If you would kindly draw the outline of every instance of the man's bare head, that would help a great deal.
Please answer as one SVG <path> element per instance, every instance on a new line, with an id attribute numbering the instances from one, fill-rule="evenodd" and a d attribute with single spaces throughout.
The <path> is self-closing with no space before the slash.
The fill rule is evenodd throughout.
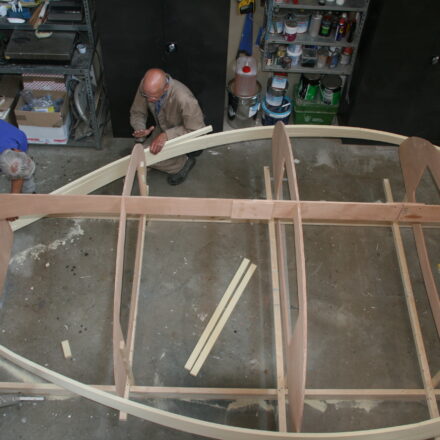
<path id="1" fill-rule="evenodd" d="M 162 69 L 152 68 L 147 71 L 142 81 L 141 94 L 150 102 L 155 102 L 159 100 L 169 87 L 167 78 L 166 74 Z"/>

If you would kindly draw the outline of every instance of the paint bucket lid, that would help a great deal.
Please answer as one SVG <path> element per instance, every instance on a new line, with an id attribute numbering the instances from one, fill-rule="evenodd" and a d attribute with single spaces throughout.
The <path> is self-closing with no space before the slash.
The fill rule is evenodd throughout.
<path id="1" fill-rule="evenodd" d="M 262 105 L 263 111 L 269 116 L 274 118 L 281 119 L 285 118 L 289 116 L 291 112 L 292 103 L 291 99 L 286 96 L 284 96 L 282 103 L 278 108 L 271 107 L 270 111 L 269 109 L 268 109 L 265 101 L 263 99 Z"/>
<path id="2" fill-rule="evenodd" d="M 342 85 L 342 80 L 340 76 L 338 75 L 324 75 L 321 81 L 321 84 L 323 88 L 332 89 L 332 90 L 340 88 Z"/>
<path id="3" fill-rule="evenodd" d="M 310 73 L 307 73 L 303 74 L 303 76 L 309 83 L 314 84 L 318 84 L 321 78 L 321 75 L 319 74 Z"/>

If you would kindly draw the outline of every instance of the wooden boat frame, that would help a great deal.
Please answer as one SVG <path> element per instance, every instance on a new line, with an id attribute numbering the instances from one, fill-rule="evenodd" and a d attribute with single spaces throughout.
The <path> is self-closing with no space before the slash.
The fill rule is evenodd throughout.
<path id="1" fill-rule="evenodd" d="M 153 156 L 138 143 L 130 156 L 103 167 L 47 195 L 0 195 L 0 289 L 6 278 L 13 240 L 13 231 L 25 226 L 43 216 L 76 217 L 116 216 L 119 220 L 114 295 L 113 356 L 115 385 L 86 385 L 50 370 L 18 355 L 4 346 L 0 346 L 0 356 L 52 383 L 0 383 L 0 392 L 79 395 L 120 411 L 120 418 L 125 420 L 127 413 L 181 431 L 218 439 L 328 439 L 409 440 L 426 439 L 440 435 L 440 420 L 438 407 L 440 372 L 431 376 L 417 312 L 400 231 L 400 226 L 410 226 L 413 230 L 424 281 L 437 331 L 440 336 L 440 303 L 426 248 L 423 226 L 440 224 L 440 206 L 416 203 L 415 192 L 426 169 L 430 170 L 436 184 L 440 188 L 440 148 L 420 138 L 410 138 L 390 133 L 353 127 L 284 125 L 280 122 L 274 127 L 257 127 L 197 137 L 210 131 L 210 126 L 168 142 L 160 156 Z M 148 219 L 163 219 L 247 222 L 263 221 L 268 224 L 271 263 L 276 369 L 276 389 L 154 387 L 134 385 L 132 366 L 145 227 Z M 424 389 L 306 389 L 307 331 L 307 303 L 303 224 L 385 226 L 392 229 Z M 362 139 L 398 145 L 406 192 L 405 201 L 393 202 L 389 181 L 384 182 L 387 203 L 300 201 L 294 159 L 289 137 L 328 137 Z M 193 151 L 236 142 L 272 138 L 273 197 L 268 167 L 264 169 L 267 200 L 149 197 L 146 182 L 146 165 Z M 305 399 L 375 399 L 426 400 L 431 419 L 418 423 L 364 431 L 329 433 L 300 433 Z M 278 432 L 239 428 L 207 422 L 167 412 L 129 400 L 129 396 L 212 399 L 231 399 L 250 397 L 277 401 Z M 120 321 L 121 293 L 126 222 L 127 216 L 134 216 L 138 223 L 138 230 L 128 327 L 125 338 Z M 294 233 L 299 311 L 295 324 L 290 321 L 285 229 L 292 226 Z M 85 195 L 125 175 L 122 196 Z M 137 176 L 140 196 L 131 196 L 133 184 Z M 287 176 L 289 199 L 283 198 L 283 180 Z M 6 218 L 20 216 L 11 228 Z"/>

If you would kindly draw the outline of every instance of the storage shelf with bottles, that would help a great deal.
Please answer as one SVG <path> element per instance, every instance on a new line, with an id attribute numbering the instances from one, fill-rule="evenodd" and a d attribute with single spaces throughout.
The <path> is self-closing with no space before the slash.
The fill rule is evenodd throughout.
<path id="1" fill-rule="evenodd" d="M 344 5 L 337 5 L 336 1 L 330 2 L 326 1 L 324 5 L 321 5 L 318 0 L 300 0 L 296 3 L 285 0 L 281 2 L 275 1 L 273 6 L 286 9 L 294 9 L 317 10 L 321 10 L 325 11 L 329 10 L 336 11 L 366 11 L 366 0 L 345 0 Z"/>
<path id="2" fill-rule="evenodd" d="M 370 0 L 348 0 L 342 5 L 336 5 L 336 1 L 321 6 L 319 0 L 300 0 L 296 3 L 278 2 L 274 0 L 269 0 L 266 4 L 266 33 L 264 41 L 264 50 L 262 66 L 263 71 L 282 72 L 315 73 L 349 75 L 352 71 Z M 307 53 L 315 53 L 311 58 L 303 56 Z"/>

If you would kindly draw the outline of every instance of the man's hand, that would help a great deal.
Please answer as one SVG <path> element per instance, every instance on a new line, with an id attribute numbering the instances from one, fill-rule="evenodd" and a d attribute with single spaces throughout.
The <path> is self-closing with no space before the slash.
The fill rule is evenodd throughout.
<path id="1" fill-rule="evenodd" d="M 132 133 L 133 137 L 138 138 L 146 137 L 153 131 L 155 127 L 153 126 L 152 126 L 147 129 L 141 130 L 137 130 Z"/>
<path id="2" fill-rule="evenodd" d="M 158 154 L 162 149 L 165 143 L 168 139 L 166 133 L 161 133 L 152 140 L 150 147 L 150 152 L 153 154 Z"/>

